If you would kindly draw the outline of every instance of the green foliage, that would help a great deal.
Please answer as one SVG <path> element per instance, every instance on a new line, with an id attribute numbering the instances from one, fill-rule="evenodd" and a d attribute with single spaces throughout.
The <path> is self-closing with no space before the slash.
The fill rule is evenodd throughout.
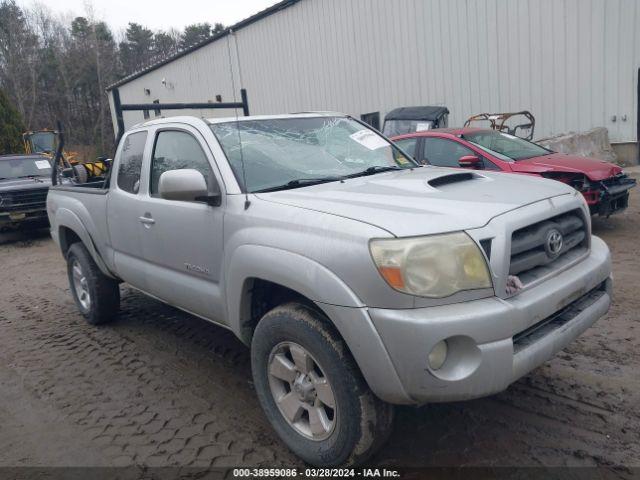
<path id="1" fill-rule="evenodd" d="M 217 23 L 212 27 L 210 23 L 205 22 L 186 26 L 180 40 L 180 48 L 183 49 L 200 43 L 212 36 L 221 32 L 226 28 L 221 23 Z"/>
<path id="2" fill-rule="evenodd" d="M 18 112 L 13 106 L 4 92 L 0 89 L 0 154 L 19 153 L 23 153 L 22 135 L 24 128 L 22 121 Z"/>
<path id="3" fill-rule="evenodd" d="M 221 23 L 215 23 L 212 29 L 212 34 L 215 35 L 224 31 L 226 27 Z"/>
<path id="4" fill-rule="evenodd" d="M 150 30 L 136 23 L 129 23 L 125 34 L 126 40 L 120 43 L 120 57 L 124 71 L 128 74 L 138 69 L 148 62 L 153 53 L 153 32 Z"/>
<path id="5" fill-rule="evenodd" d="M 164 32 L 160 31 L 155 33 L 153 43 L 154 56 L 157 58 L 165 58 L 178 52 L 179 48 L 179 34 L 175 34 L 178 32 Z"/>
<path id="6" fill-rule="evenodd" d="M 210 37 L 212 33 L 212 29 L 211 24 L 205 22 L 186 26 L 180 42 L 180 47 L 183 49 L 200 43 Z"/>

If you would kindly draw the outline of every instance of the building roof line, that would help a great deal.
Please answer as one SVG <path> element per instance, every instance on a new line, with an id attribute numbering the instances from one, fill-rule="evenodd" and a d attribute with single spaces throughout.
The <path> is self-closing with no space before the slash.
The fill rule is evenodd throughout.
<path id="1" fill-rule="evenodd" d="M 190 53 L 225 37 L 245 27 L 295 4 L 301 0 L 283 0 L 233 25 L 226 28 L 221 32 L 201 42 L 188 47 L 172 55 L 128 75 L 106 87 L 107 92 L 108 91 L 123 85 L 149 72 L 157 69 L 182 57 Z"/>

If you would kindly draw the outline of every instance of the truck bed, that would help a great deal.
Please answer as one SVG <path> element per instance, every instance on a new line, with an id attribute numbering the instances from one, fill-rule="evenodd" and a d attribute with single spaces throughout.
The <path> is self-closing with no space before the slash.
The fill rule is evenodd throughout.
<path id="1" fill-rule="evenodd" d="M 66 191 L 75 192 L 94 194 L 99 194 L 103 195 L 108 192 L 108 188 L 104 188 L 104 184 L 103 180 L 98 182 L 86 183 L 80 185 L 76 184 L 69 184 L 53 186 L 50 187 L 50 190 Z"/>
<path id="2" fill-rule="evenodd" d="M 48 194 L 47 203 L 53 239 L 57 239 L 59 224 L 72 224 L 78 228 L 74 228 L 79 235 L 83 231 L 87 233 L 90 238 L 90 242 L 96 249 L 109 268 L 111 267 L 111 259 L 110 238 L 107 220 L 107 209 L 108 189 L 102 188 L 103 182 L 97 182 L 93 184 L 85 184 L 81 186 L 67 185 L 60 185 L 51 187 Z"/>

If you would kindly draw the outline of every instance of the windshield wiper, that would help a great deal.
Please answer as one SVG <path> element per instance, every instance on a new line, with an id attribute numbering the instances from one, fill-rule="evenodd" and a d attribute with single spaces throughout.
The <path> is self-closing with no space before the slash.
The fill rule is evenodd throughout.
<path id="1" fill-rule="evenodd" d="M 380 173 L 389 171 L 402 170 L 402 168 L 397 166 L 372 166 L 360 172 L 348 175 L 344 178 L 352 178 Z"/>
<path id="2" fill-rule="evenodd" d="M 309 178 L 305 178 L 292 180 L 282 185 L 275 186 L 253 191 L 252 193 L 262 193 L 296 188 L 330 182 L 344 180 L 342 179 L 346 177 L 334 176 L 329 177 Z"/>

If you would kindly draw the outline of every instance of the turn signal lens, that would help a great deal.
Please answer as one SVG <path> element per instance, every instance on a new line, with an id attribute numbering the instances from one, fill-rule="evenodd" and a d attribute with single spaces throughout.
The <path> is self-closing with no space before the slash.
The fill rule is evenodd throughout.
<path id="1" fill-rule="evenodd" d="M 402 273 L 400 269 L 395 267 L 380 267 L 379 271 L 387 282 L 390 285 L 394 288 L 399 289 L 404 289 L 404 282 L 402 277 Z"/>

